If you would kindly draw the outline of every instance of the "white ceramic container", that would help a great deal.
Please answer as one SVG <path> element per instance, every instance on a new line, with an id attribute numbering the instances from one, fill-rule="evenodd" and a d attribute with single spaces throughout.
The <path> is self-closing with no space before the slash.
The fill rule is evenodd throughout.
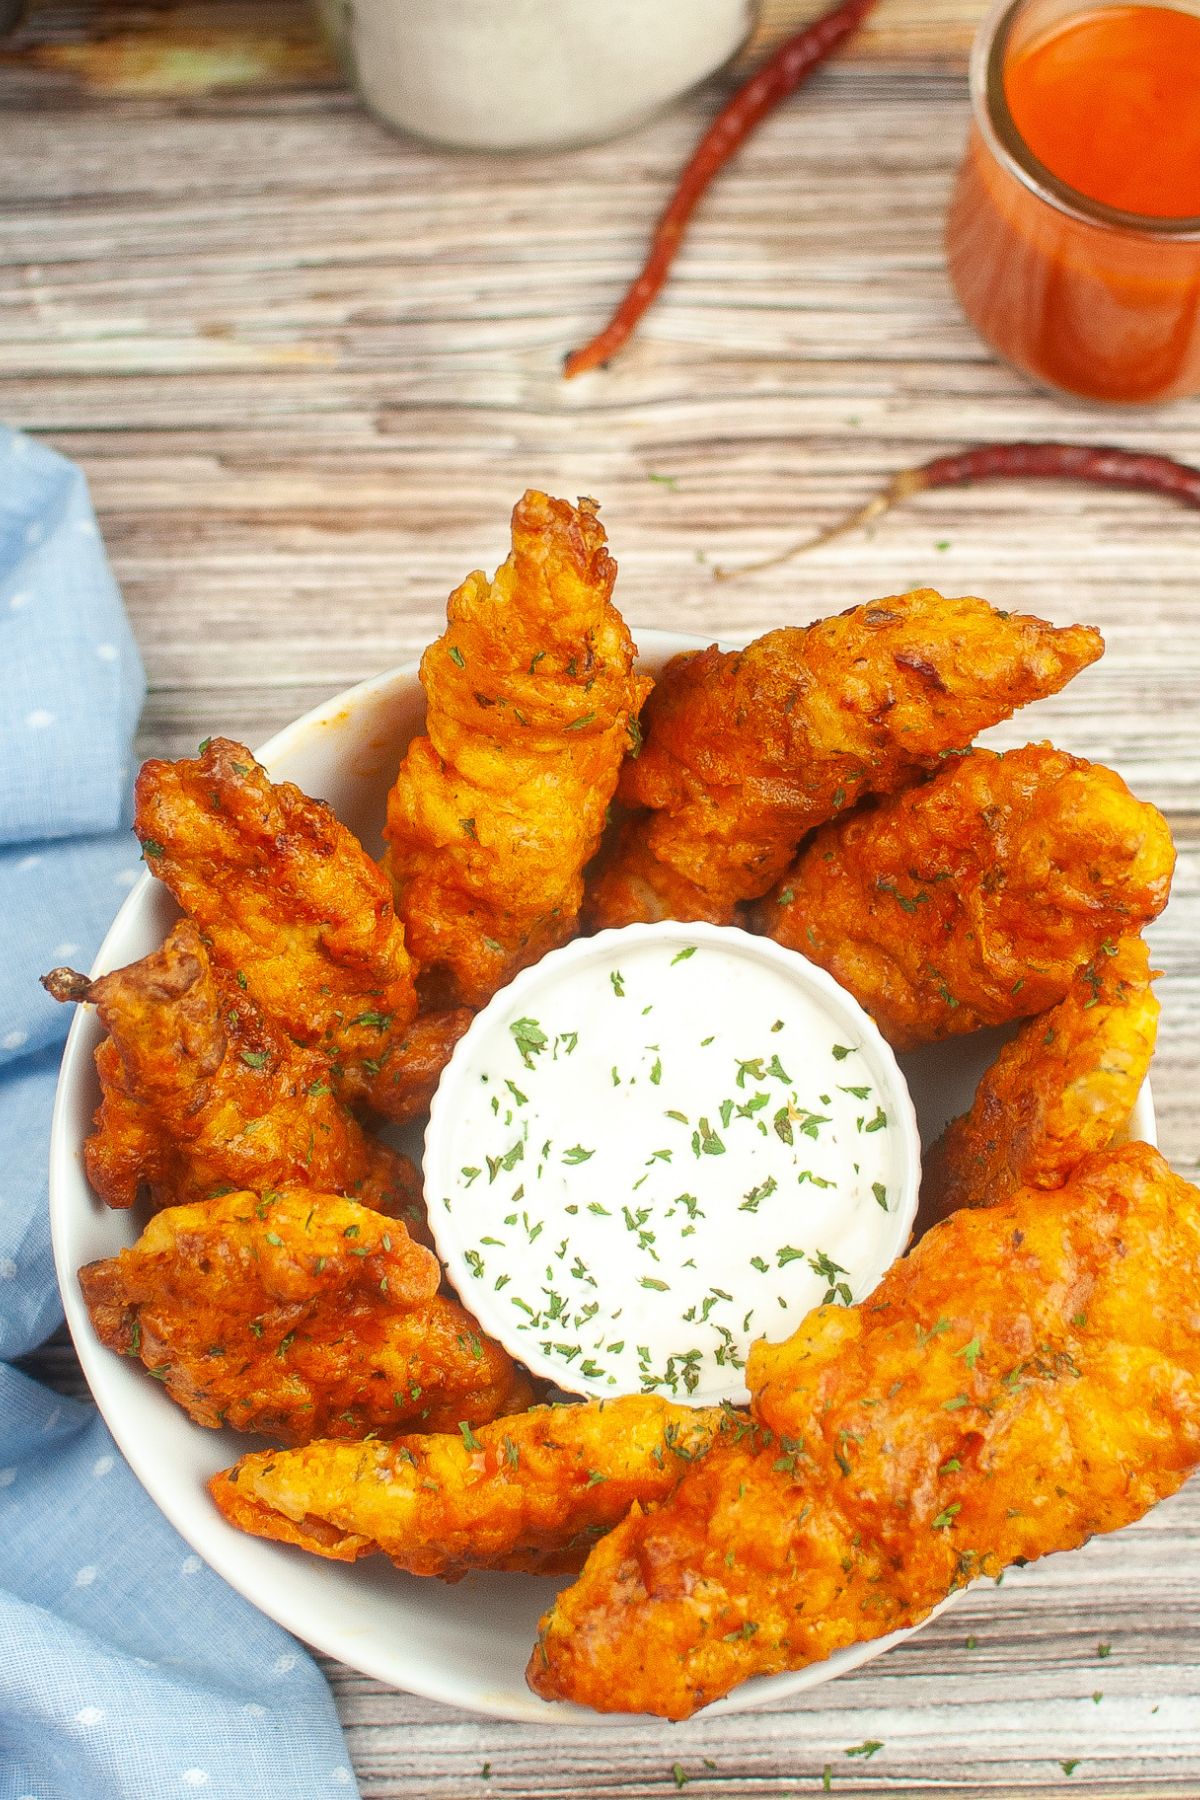
<path id="1" fill-rule="evenodd" d="M 322 20 L 365 104 L 385 123 L 449 146 L 490 150 L 538 149 L 584 143 L 619 134 L 657 111 L 725 64 L 747 37 L 758 8 L 753 0 L 402 0 L 318 0 Z"/>

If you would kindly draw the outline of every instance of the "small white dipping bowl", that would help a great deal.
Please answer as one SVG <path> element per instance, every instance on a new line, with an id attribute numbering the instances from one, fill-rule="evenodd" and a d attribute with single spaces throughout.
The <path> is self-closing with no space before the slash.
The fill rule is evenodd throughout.
<path id="1" fill-rule="evenodd" d="M 839 1274 L 860 1301 L 909 1243 L 919 1198 L 920 1138 L 911 1098 L 894 1054 L 862 1007 L 827 972 L 790 949 L 735 927 L 667 921 L 608 930 L 569 942 L 520 973 L 477 1014 L 444 1071 L 431 1109 L 423 1164 L 430 1225 L 450 1280 L 483 1327 L 531 1370 L 570 1392 L 602 1398 L 645 1389 L 697 1405 L 750 1401 L 739 1370 L 753 1338 L 786 1339 Z M 518 1050 L 513 1028 L 554 1018 L 575 1029 L 532 1053 Z M 783 1142 L 770 1123 L 791 1092 L 812 1110 L 806 1136 L 803 1111 L 793 1128 L 782 1106 Z M 807 1257 L 823 1248 L 848 1260 L 825 1277 Z M 754 994 L 760 1025 L 736 1014 L 739 992 Z M 639 1206 L 654 1235 L 643 1249 L 629 1209 Z M 888 1178 L 878 1200 L 854 1159 Z M 806 1168 L 795 1186 L 797 1164 L 815 1161 L 825 1170 L 818 1186 Z M 763 1072 L 776 1050 L 790 1067 L 787 1075 Z M 704 1155 L 695 1124 L 708 1128 L 717 1154 Z M 736 1060 L 761 1050 L 753 1080 Z M 757 1101 L 757 1111 L 736 1117 L 737 1102 Z M 645 1384 L 643 1355 L 659 1339 Z M 690 1345 L 687 1382 L 677 1358 Z"/>
<path id="2" fill-rule="evenodd" d="M 217 1513 L 204 1484 L 258 1442 L 235 1433 L 198 1428 L 139 1366 L 98 1343 L 76 1280 L 79 1267 L 134 1243 L 146 1219 L 106 1208 L 88 1186 L 81 1157 L 100 1095 L 92 1057 L 102 1034 L 92 1011 L 80 1008 L 66 1043 L 51 1134 L 50 1209 L 57 1269 L 69 1326 L 89 1385 L 111 1432 L 146 1490 L 187 1541 L 224 1578 L 273 1619 L 319 1650 L 384 1683 L 475 1712 L 543 1725 L 627 1725 L 628 1718 L 540 1700 L 526 1688 L 523 1673 L 541 1614 L 563 1582 L 531 1576 L 476 1574 L 453 1586 L 403 1575 L 380 1557 L 347 1566 L 239 1533 Z M 380 850 L 386 795 L 404 747 L 424 726 L 424 697 L 414 663 L 363 682 L 318 707 L 272 738 L 258 753 L 271 774 L 325 799 L 374 854 Z M 902 1060 L 925 1144 L 970 1101 L 974 1085 L 997 1049 L 998 1033 L 947 1043 Z M 126 964 L 159 947 L 177 913 L 165 888 L 146 874 L 130 892 L 96 958 L 93 977 Z M 909 1633 L 899 1633 L 842 1651 L 804 1670 L 748 1682 L 706 1710 L 706 1718 L 781 1702 L 877 1657 Z M 678 633 L 635 630 L 643 667 L 653 674 L 672 656 L 710 641 Z M 1129 1133 L 1154 1143 L 1154 1112 L 1144 1087 Z M 674 1729 L 647 1718 L 640 1725 L 646 1737 Z"/>

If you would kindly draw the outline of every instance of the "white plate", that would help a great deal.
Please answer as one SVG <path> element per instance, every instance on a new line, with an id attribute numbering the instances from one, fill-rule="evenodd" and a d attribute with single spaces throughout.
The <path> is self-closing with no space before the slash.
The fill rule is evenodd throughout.
<path id="1" fill-rule="evenodd" d="M 245 1437 L 197 1428 L 138 1365 L 100 1346 L 84 1307 L 75 1273 L 80 1266 L 135 1242 L 142 1220 L 107 1208 L 90 1191 L 81 1155 L 99 1097 L 92 1056 L 101 1034 L 93 1012 L 81 1008 L 66 1043 L 51 1134 L 50 1207 L 56 1261 L 67 1317 L 86 1377 L 109 1428 L 146 1490 L 193 1548 L 230 1583 L 272 1618 L 318 1649 L 387 1684 L 477 1712 L 540 1724 L 619 1724 L 628 1718 L 536 1699 L 522 1677 L 540 1617 L 563 1582 L 527 1576 L 475 1575 L 454 1586 L 405 1576 L 380 1557 L 344 1566 L 242 1534 L 226 1524 L 207 1495 L 205 1480 L 251 1447 Z M 415 665 L 383 674 L 336 697 L 277 734 L 259 753 L 270 773 L 327 800 L 374 854 L 380 847 L 384 800 L 404 745 L 423 724 L 424 705 Z M 902 1058 L 926 1143 L 966 1104 L 1000 1037 L 987 1032 Z M 93 975 L 125 965 L 158 947 L 177 912 L 165 888 L 145 875 L 125 901 L 97 957 Z M 842 1651 L 802 1671 L 750 1681 L 707 1709 L 707 1716 L 740 1711 L 798 1694 L 878 1656 L 910 1633 L 902 1632 Z M 643 664 L 653 673 L 671 656 L 709 640 L 650 630 L 637 632 Z M 1130 1122 L 1130 1134 L 1155 1142 L 1154 1114 L 1147 1085 Z"/>

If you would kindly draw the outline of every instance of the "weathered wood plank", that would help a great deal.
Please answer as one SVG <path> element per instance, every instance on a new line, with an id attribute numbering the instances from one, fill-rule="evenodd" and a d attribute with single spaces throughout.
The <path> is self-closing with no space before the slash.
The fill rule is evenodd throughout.
<path id="1" fill-rule="evenodd" d="M 64 103 L 122 97 L 164 102 L 207 97 L 337 90 L 341 80 L 335 61 L 321 37 L 313 9 L 298 0 L 197 0 L 191 4 L 135 4 L 122 0 L 82 9 L 68 0 L 44 0 L 29 7 L 11 38 L 0 46 L 0 67 L 9 64 L 9 82 L 18 92 L 53 93 Z M 922 8 L 893 0 L 881 8 L 842 54 L 852 61 L 900 60 L 919 65 L 964 63 L 983 6 L 979 0 L 928 0 Z M 825 8 L 808 0 L 762 0 L 757 26 L 731 70 L 717 78 L 724 86 L 757 64 L 779 42 Z"/>

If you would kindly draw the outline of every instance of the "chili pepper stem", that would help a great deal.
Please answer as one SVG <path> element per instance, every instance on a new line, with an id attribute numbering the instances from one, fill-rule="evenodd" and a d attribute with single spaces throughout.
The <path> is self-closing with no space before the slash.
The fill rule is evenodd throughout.
<path id="1" fill-rule="evenodd" d="M 895 501 L 903 496 L 891 487 L 875 496 L 860 508 L 774 555 L 745 564 L 732 567 L 717 565 L 713 567 L 712 576 L 715 581 L 723 581 L 781 566 L 802 554 L 819 547 L 855 529 L 868 525 L 891 508 Z"/>
<path id="2" fill-rule="evenodd" d="M 1095 486 L 1151 492 L 1200 511 L 1200 469 L 1165 456 L 1107 446 L 1076 445 L 1047 441 L 987 444 L 937 458 L 919 466 L 900 471 L 883 490 L 859 508 L 803 540 L 770 557 L 731 568 L 714 566 L 713 579 L 725 580 L 775 567 L 879 518 L 899 502 L 919 492 L 995 479 L 1080 481 Z"/>

